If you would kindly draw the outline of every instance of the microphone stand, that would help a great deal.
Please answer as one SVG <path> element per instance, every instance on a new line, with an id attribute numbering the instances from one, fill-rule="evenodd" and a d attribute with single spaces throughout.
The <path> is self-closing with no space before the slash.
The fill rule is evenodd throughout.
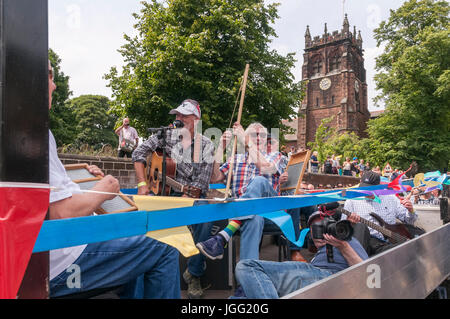
<path id="1" fill-rule="evenodd" d="M 163 155 L 162 172 L 162 185 L 161 196 L 165 196 L 166 180 L 166 159 L 167 155 L 166 151 L 167 141 L 166 139 L 167 131 L 176 128 L 181 128 L 185 125 L 180 121 L 178 120 L 174 122 L 173 126 L 164 127 L 156 128 L 151 128 L 147 130 L 152 133 L 156 133 L 157 136 L 160 141 L 161 139 Z"/>
<path id="2" fill-rule="evenodd" d="M 165 196 L 166 178 L 166 144 L 167 146 L 166 135 L 167 129 L 163 129 L 158 132 L 158 136 L 161 140 L 162 138 L 163 157 L 162 172 L 162 185 L 161 196 Z"/>

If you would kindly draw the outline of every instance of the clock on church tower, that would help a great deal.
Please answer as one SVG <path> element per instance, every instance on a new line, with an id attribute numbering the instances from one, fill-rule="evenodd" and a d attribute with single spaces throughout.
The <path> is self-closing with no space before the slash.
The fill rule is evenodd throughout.
<path id="1" fill-rule="evenodd" d="M 321 123 L 323 118 L 334 117 L 330 125 L 335 126 L 337 133 L 353 132 L 362 137 L 366 136 L 365 132 L 370 115 L 368 109 L 366 75 L 364 64 L 361 33 L 356 33 L 356 26 L 351 33 L 347 15 L 345 15 L 343 27 L 340 31 L 328 32 L 326 23 L 322 36 L 311 37 L 309 26 L 307 26 L 305 37 L 304 63 L 302 69 L 302 81 L 307 81 L 306 96 L 302 102 L 302 106 L 299 112 L 297 142 L 299 147 L 306 148 L 308 143 L 314 141 L 317 128 Z"/>

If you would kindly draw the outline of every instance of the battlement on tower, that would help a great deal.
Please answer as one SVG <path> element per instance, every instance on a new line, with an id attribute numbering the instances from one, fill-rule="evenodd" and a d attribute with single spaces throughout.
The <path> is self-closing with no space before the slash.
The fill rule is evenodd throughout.
<path id="1" fill-rule="evenodd" d="M 328 43 L 335 42 L 343 40 L 348 40 L 356 47 L 362 50 L 362 39 L 360 31 L 356 32 L 356 28 L 355 26 L 353 32 L 350 32 L 350 26 L 348 20 L 347 13 L 344 20 L 343 27 L 340 31 L 338 30 L 328 33 L 327 26 L 326 22 L 324 32 L 321 36 L 316 36 L 312 39 L 308 25 L 305 35 L 305 49 L 308 49 L 324 45 Z"/>

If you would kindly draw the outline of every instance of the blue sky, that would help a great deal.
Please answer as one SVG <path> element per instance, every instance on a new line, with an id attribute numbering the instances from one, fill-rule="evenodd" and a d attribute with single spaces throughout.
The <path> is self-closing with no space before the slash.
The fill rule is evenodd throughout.
<path id="1" fill-rule="evenodd" d="M 49 0 L 49 45 L 62 58 L 62 68 L 66 75 L 70 76 L 70 86 L 74 97 L 84 94 L 98 94 L 111 97 L 111 92 L 102 76 L 113 66 L 119 67 L 123 64 L 121 55 L 117 51 L 124 43 L 123 34 L 134 35 L 133 25 L 135 21 L 131 14 L 139 12 L 141 5 L 139 0 Z M 266 0 L 266 3 L 280 2 L 278 10 L 280 18 L 273 24 L 278 37 L 273 39 L 272 47 L 282 54 L 295 51 L 297 62 L 293 72 L 297 80 L 301 80 L 301 66 L 303 62 L 304 36 L 307 24 L 309 25 L 312 37 L 323 34 L 325 21 L 329 32 L 342 29 L 344 1 L 352 31 L 354 24 L 362 35 L 369 96 L 369 110 L 377 110 L 371 99 L 376 95 L 375 86 L 372 79 L 375 73 L 375 57 L 381 53 L 382 49 L 376 47 L 376 43 L 373 37 L 373 29 L 377 27 L 380 22 L 388 18 L 390 10 L 399 8 L 406 0 Z"/>

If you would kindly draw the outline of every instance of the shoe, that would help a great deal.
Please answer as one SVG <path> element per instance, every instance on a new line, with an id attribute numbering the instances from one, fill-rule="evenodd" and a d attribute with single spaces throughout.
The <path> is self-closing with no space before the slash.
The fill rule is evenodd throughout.
<path id="1" fill-rule="evenodd" d="M 298 250 L 295 250 L 291 252 L 291 261 L 306 262 L 307 262 L 307 261 Z"/>
<path id="2" fill-rule="evenodd" d="M 199 299 L 201 298 L 203 294 L 203 290 L 201 287 L 200 278 L 192 275 L 189 272 L 187 268 L 183 274 L 183 278 L 185 282 L 188 286 L 187 293 L 188 298 L 191 299 Z"/>
<path id="3" fill-rule="evenodd" d="M 222 236 L 218 235 L 217 235 L 205 241 L 197 243 L 196 246 L 200 251 L 201 253 L 210 259 L 214 260 L 217 259 L 221 259 L 223 258 L 224 250 L 224 240 Z"/>
<path id="4" fill-rule="evenodd" d="M 230 296 L 229 299 L 243 299 L 248 297 L 246 296 L 244 291 L 243 290 L 242 286 L 240 286 L 236 288 L 235 291 L 234 295 Z"/>

